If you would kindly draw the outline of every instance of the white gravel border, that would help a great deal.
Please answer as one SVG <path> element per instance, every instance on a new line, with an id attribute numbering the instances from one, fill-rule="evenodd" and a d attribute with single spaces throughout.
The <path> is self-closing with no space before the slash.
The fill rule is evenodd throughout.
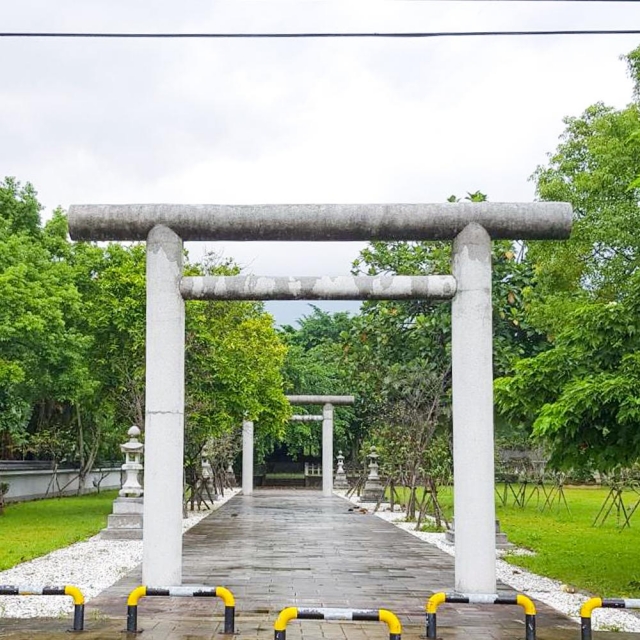
<path id="1" fill-rule="evenodd" d="M 78 587 L 88 601 L 116 582 L 142 561 L 142 540 L 129 541 L 101 540 L 98 534 L 83 542 L 79 542 L 28 562 L 22 563 L 0 573 L 0 584 L 7 585 L 36 587 L 70 585 Z M 0 596 L 0 618 L 65 617 L 73 612 L 73 602 L 69 596 Z M 225 496 L 214 503 L 210 510 L 190 511 L 183 521 L 183 533 L 237 494 L 241 489 L 225 490 Z"/>
<path id="2" fill-rule="evenodd" d="M 497 550 L 496 572 L 499 580 L 519 592 L 523 593 L 548 605 L 579 623 L 579 608 L 592 595 L 578 592 L 570 593 L 563 590 L 567 587 L 558 581 L 532 573 L 522 568 L 510 564 L 499 558 L 506 552 Z M 592 618 L 593 630 L 640 632 L 640 618 L 624 610 L 606 609 L 596 609 Z M 404 522 L 405 514 L 401 512 L 390 512 L 387 504 L 386 510 L 379 510 L 375 515 L 403 529 L 421 540 L 437 547 L 450 555 L 455 555 L 455 548 L 446 542 L 444 533 L 436 533 L 415 531 L 415 523 Z M 361 503 L 358 496 L 346 499 L 371 513 L 375 507 L 375 503 Z M 525 554 L 531 552 L 516 549 L 509 554 Z M 346 498 L 345 491 L 335 491 L 336 494 Z"/>

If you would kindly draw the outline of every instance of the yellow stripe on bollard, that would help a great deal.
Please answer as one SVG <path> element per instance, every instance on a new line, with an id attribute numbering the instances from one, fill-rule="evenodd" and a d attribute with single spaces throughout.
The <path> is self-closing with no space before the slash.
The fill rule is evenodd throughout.
<path id="1" fill-rule="evenodd" d="M 437 612 L 437 608 L 446 601 L 447 594 L 444 592 L 439 592 L 434 594 L 428 599 L 426 608 L 426 612 L 430 614 L 434 614 Z"/>
<path id="2" fill-rule="evenodd" d="M 581 607 L 580 612 L 580 616 L 584 618 L 590 618 L 592 615 L 594 609 L 602 607 L 602 598 L 598 597 L 593 597 L 585 602 Z"/>
<path id="3" fill-rule="evenodd" d="M 528 597 L 522 594 L 517 594 L 516 601 L 518 605 L 522 606 L 526 615 L 536 615 L 536 609 L 534 604 L 532 600 Z"/>
<path id="4" fill-rule="evenodd" d="M 84 597 L 80 590 L 76 587 L 71 585 L 67 585 L 64 587 L 65 591 L 65 595 L 68 595 L 72 597 L 75 605 L 83 605 L 85 602 Z"/>
<path id="5" fill-rule="evenodd" d="M 216 587 L 215 592 L 216 590 L 216 595 L 222 599 L 226 607 L 235 607 L 235 600 L 233 594 L 227 589 L 223 587 Z"/>
<path id="6" fill-rule="evenodd" d="M 129 593 L 127 604 L 129 606 L 137 606 L 140 599 L 141 598 L 146 596 L 146 586 L 139 586 Z"/>
<path id="7" fill-rule="evenodd" d="M 402 632 L 402 626 L 397 616 L 391 611 L 384 609 L 379 609 L 379 621 L 387 624 L 389 630 L 390 640 L 400 640 Z"/>

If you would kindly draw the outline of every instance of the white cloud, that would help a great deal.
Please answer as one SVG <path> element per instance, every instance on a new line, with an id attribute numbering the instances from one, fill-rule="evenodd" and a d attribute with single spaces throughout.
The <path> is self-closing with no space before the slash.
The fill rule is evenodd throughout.
<path id="1" fill-rule="evenodd" d="M 0 176 L 12 175 L 35 184 L 45 205 L 109 202 L 218 202 L 225 203 L 442 201 L 449 195 L 481 189 L 494 200 L 531 200 L 534 188 L 527 178 L 556 146 L 564 115 L 576 115 L 598 99 L 618 107 L 630 100 L 630 84 L 618 56 L 636 47 L 640 39 L 629 37 L 529 38 L 408 40 L 270 40 L 196 41 L 0 40 L 0 58 L 4 59 L 0 107 Z M 637 15 L 633 4 L 563 3 L 246 1 L 133 2 L 121 0 L 91 2 L 27 0 L 3 8 L 3 30 L 210 31 L 386 31 L 629 27 Z M 261 273 L 334 274 L 347 272 L 358 246 L 266 245 L 228 245 L 226 252 Z"/>

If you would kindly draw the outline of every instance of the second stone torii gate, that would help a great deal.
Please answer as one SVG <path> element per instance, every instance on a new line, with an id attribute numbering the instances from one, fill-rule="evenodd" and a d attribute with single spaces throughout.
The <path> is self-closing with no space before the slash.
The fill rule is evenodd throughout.
<path id="1" fill-rule="evenodd" d="M 324 497 L 331 497 L 333 490 L 333 406 L 345 406 L 354 405 L 355 397 L 351 395 L 342 396 L 330 395 L 291 395 L 286 397 L 291 405 L 323 405 L 323 415 L 293 415 L 291 421 L 322 421 L 322 492 Z M 243 464 L 242 477 L 242 490 L 244 495 L 252 495 L 253 491 L 254 464 L 253 455 L 254 426 L 252 421 L 247 420 L 243 421 L 242 438 Z"/>
<path id="2" fill-rule="evenodd" d="M 332 396 L 292 395 L 287 397 L 288 401 L 293 405 L 322 405 L 323 409 L 322 420 L 322 491 L 324 497 L 331 497 L 333 490 L 333 452 L 334 406 L 346 406 L 353 405 L 355 401 L 354 396 Z"/>

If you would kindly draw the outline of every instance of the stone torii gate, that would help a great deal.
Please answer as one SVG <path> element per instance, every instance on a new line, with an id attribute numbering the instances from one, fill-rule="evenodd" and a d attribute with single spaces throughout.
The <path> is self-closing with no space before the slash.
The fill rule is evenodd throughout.
<path id="1" fill-rule="evenodd" d="M 351 395 L 345 396 L 313 395 L 290 395 L 286 397 L 291 405 L 323 405 L 323 415 L 308 414 L 304 415 L 292 415 L 289 421 L 308 422 L 322 421 L 322 491 L 324 497 L 331 497 L 333 490 L 333 406 L 343 406 L 354 405 L 355 397 Z M 253 491 L 254 464 L 253 455 L 254 450 L 253 443 L 254 437 L 253 422 L 246 419 L 243 423 L 243 433 L 242 450 L 243 454 L 242 489 L 244 495 L 252 495 Z"/>
<path id="2" fill-rule="evenodd" d="M 293 396 L 286 396 L 291 405 L 320 405 L 323 407 L 322 420 L 322 491 L 324 497 L 331 497 L 333 490 L 333 446 L 334 424 L 334 406 L 344 406 L 353 405 L 355 401 L 354 396 L 321 396 L 303 395 Z M 300 416 L 304 418 L 308 416 Z"/>
<path id="3" fill-rule="evenodd" d="M 436 204 L 271 205 L 72 205 L 69 210 L 69 227 L 72 240 L 147 241 L 147 294 L 145 464 L 143 583 L 160 586 L 181 584 L 181 538 L 184 394 L 184 299 L 412 299 L 430 297 L 452 300 L 452 370 L 454 453 L 454 498 L 456 526 L 455 590 L 468 593 L 492 593 L 496 592 L 492 366 L 491 239 L 564 239 L 570 234 L 572 213 L 569 203 L 481 203 L 461 202 Z M 229 240 L 266 241 L 408 241 L 453 240 L 453 276 L 309 278 L 182 277 L 183 241 Z"/>

